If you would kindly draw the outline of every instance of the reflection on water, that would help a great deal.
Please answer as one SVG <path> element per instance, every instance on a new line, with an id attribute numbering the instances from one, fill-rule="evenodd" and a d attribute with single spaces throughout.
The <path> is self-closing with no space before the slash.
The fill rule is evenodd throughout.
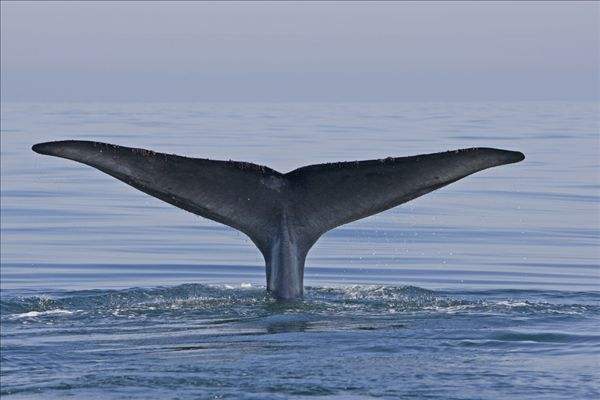
<path id="1" fill-rule="evenodd" d="M 277 399 L 293 397 L 358 398 L 595 398 L 600 395 L 599 234 L 600 167 L 598 103 L 383 104 L 106 104 L 2 104 L 1 160 L 2 396 L 21 398 L 222 398 Z M 65 160 L 39 156 L 29 149 L 33 143 L 60 139 L 96 140 L 192 156 L 251 161 L 285 171 L 311 163 L 419 154 L 473 146 L 495 147 L 523 151 L 527 157 L 522 163 L 487 170 L 392 210 L 328 232 L 311 251 L 307 260 L 305 300 L 280 304 L 264 293 L 265 275 L 261 255 L 243 234 L 169 206 L 90 168 Z"/>

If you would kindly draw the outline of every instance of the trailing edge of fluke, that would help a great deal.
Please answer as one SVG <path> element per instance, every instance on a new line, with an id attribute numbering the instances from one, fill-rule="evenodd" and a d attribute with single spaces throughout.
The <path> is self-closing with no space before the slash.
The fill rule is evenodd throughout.
<path id="1" fill-rule="evenodd" d="M 96 168 L 146 193 L 190 212 L 235 228 L 248 235 L 265 257 L 268 292 L 278 299 L 294 299 L 302 296 L 305 258 L 312 245 L 326 232 L 336 227 L 392 208 L 479 171 L 496 166 L 518 162 L 524 159 L 524 155 L 519 152 L 488 148 L 474 148 L 422 155 L 374 160 L 332 163 L 305 166 L 284 174 L 264 166 L 243 162 L 191 158 L 97 142 L 68 140 L 36 144 L 31 148 L 37 153 L 70 159 Z"/>

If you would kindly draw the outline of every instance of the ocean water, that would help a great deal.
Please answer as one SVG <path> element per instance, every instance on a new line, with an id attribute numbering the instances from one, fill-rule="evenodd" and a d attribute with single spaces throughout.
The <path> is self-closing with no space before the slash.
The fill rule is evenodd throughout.
<path id="1" fill-rule="evenodd" d="M 31 104 L 3 103 L 1 112 L 1 398 L 170 399 L 367 399 L 371 398 L 442 399 L 590 399 L 600 397 L 600 164 L 599 103 L 538 103 L 226 104 L 185 103 L 173 104 Z M 305 275 L 305 299 L 281 304 L 266 296 L 263 260 L 248 238 L 234 230 L 167 205 L 89 167 L 66 160 L 37 155 L 29 149 L 36 142 L 64 139 L 96 140 L 203 158 L 244 160 L 266 165 L 283 172 L 311 163 L 409 155 L 478 146 L 524 151 L 526 161 L 481 172 L 387 212 L 335 229 L 324 236 L 309 253 Z"/>

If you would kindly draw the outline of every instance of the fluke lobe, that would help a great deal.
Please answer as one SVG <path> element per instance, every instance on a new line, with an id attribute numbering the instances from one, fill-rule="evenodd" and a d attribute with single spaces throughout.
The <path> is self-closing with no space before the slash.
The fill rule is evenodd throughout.
<path id="1" fill-rule="evenodd" d="M 260 250 L 266 262 L 267 290 L 277 299 L 294 299 L 302 296 L 305 259 L 310 248 L 324 233 L 336 227 L 392 208 L 479 171 L 492 167 L 521 161 L 525 156 L 519 152 L 488 148 L 474 148 L 414 156 L 363 161 L 331 163 L 306 166 L 284 174 L 264 166 L 243 162 L 191 158 L 97 142 L 68 140 L 36 144 L 31 148 L 37 153 L 70 159 L 92 166 L 146 193 L 185 210 L 232 227 L 246 234 Z"/>

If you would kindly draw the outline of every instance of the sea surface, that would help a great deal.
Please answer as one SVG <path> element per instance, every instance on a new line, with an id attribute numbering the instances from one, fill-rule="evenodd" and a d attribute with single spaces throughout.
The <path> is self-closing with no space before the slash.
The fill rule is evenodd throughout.
<path id="1" fill-rule="evenodd" d="M 600 148 L 599 103 L 525 103 L 237 104 L 175 103 L 171 104 L 97 103 L 43 104 L 3 103 L 1 111 L 1 395 L 3 399 L 372 399 L 598 399 L 600 395 Z M 285 172 L 307 164 L 401 156 L 478 146 L 524 151 L 525 161 L 484 171 L 396 208 L 328 232 L 309 253 L 305 275 L 306 294 L 303 300 L 280 304 L 265 294 L 265 274 L 262 256 L 245 235 L 159 201 L 89 167 L 71 161 L 38 155 L 29 150 L 33 143 L 64 139 L 95 140 L 203 158 L 251 161 Z"/>

